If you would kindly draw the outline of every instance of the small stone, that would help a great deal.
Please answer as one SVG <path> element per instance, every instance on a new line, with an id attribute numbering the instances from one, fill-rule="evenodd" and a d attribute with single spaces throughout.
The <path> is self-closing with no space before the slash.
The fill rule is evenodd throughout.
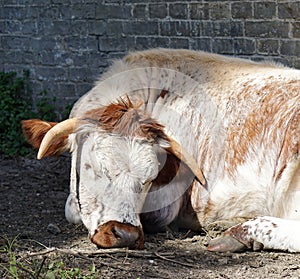
<path id="1" fill-rule="evenodd" d="M 56 225 L 52 223 L 50 223 L 47 227 L 47 231 L 55 235 L 59 234 L 60 232 L 61 234 L 61 229 Z"/>

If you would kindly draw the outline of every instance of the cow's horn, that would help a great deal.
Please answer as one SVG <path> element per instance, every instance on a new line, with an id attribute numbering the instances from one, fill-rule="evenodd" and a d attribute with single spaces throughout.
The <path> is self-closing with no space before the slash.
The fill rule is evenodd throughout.
<path id="1" fill-rule="evenodd" d="M 46 134 L 43 139 L 39 148 L 37 159 L 42 159 L 48 150 L 52 142 L 58 137 L 68 135 L 74 131 L 78 122 L 78 118 L 71 118 L 57 124 L 50 129 Z"/>
<path id="2" fill-rule="evenodd" d="M 204 186 L 206 185 L 206 180 L 202 172 L 194 158 L 185 150 L 182 147 L 179 143 L 174 140 L 169 138 L 170 146 L 173 153 L 176 157 L 182 161 L 189 167 L 196 177 L 199 182 Z"/>

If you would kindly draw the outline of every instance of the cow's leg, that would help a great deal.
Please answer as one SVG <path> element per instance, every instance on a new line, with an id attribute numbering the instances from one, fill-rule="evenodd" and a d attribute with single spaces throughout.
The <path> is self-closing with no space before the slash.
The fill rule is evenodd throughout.
<path id="1" fill-rule="evenodd" d="M 240 251 L 246 248 L 255 250 L 257 247 L 257 243 L 261 243 L 265 249 L 271 249 L 282 250 L 292 252 L 300 252 L 300 222 L 296 221 L 266 216 L 264 217 L 258 217 L 238 225 L 232 227 L 226 231 L 222 237 L 211 241 L 208 247 L 208 250 L 213 251 Z"/>
<path id="2" fill-rule="evenodd" d="M 82 222 L 81 219 L 81 217 L 79 211 L 77 199 L 74 197 L 72 193 L 69 195 L 65 205 L 65 216 L 68 222 L 75 224 L 78 224 Z"/>

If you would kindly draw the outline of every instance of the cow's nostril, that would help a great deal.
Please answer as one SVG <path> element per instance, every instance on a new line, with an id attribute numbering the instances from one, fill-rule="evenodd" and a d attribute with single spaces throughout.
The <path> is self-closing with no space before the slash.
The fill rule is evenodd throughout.
<path id="1" fill-rule="evenodd" d="M 117 227 L 113 227 L 111 230 L 111 231 L 114 235 L 116 239 L 121 239 L 124 237 L 122 237 L 124 234 L 124 232 L 118 228 Z"/>
<path id="2" fill-rule="evenodd" d="M 121 228 L 117 226 L 115 226 L 112 231 L 117 239 L 122 240 L 122 242 L 129 244 L 130 243 L 135 243 L 135 242 L 139 236 L 137 232 L 128 231 L 128 230 Z"/>

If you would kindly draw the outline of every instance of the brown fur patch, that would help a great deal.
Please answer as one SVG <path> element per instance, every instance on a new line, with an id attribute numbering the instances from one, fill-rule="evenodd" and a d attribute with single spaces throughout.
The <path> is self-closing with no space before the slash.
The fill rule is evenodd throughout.
<path id="1" fill-rule="evenodd" d="M 32 119 L 28 120 L 23 120 L 22 123 L 22 127 L 23 133 L 28 143 L 32 145 L 34 148 L 39 149 L 40 146 L 43 139 L 45 135 L 51 128 L 57 124 L 57 122 L 50 122 L 44 121 L 37 119 Z M 51 144 L 44 157 L 51 156 L 57 156 L 64 152 L 66 150 L 67 140 L 67 136 L 63 136 L 58 138 L 54 141 Z"/>
<path id="2" fill-rule="evenodd" d="M 164 98 L 167 94 L 171 93 L 167 90 L 163 89 L 160 94 L 159 96 L 162 98 Z"/>
<path id="3" fill-rule="evenodd" d="M 144 138 L 148 140 L 153 140 L 155 141 L 159 138 L 167 140 L 167 138 L 163 131 L 163 126 L 153 119 L 145 114 L 145 112 L 139 109 L 141 104 L 135 105 L 130 100 L 128 96 L 127 99 L 120 98 L 117 103 L 112 103 L 104 107 L 91 110 L 86 113 L 84 117 L 99 121 L 100 126 L 105 130 L 112 133 L 116 133 L 122 136 L 128 136 Z"/>
<path id="4" fill-rule="evenodd" d="M 252 240 L 248 231 L 249 229 L 249 227 L 245 225 L 239 224 L 227 230 L 224 234 L 226 236 L 230 236 L 241 242 L 243 244 L 248 248 L 251 248 L 253 245 L 253 240 Z"/>
<path id="5" fill-rule="evenodd" d="M 163 167 L 160 171 L 156 179 L 153 181 L 152 186 L 155 187 L 162 186 L 167 184 L 171 182 L 176 175 L 179 169 L 180 165 L 180 160 L 178 159 L 173 155 L 169 153 L 167 153 L 167 156 L 166 161 Z M 159 153 L 158 155 L 158 160 L 161 161 L 160 158 L 161 157 Z"/>
<path id="6" fill-rule="evenodd" d="M 256 102 L 252 104 L 249 113 L 243 123 L 237 122 L 232 125 L 228 132 L 228 141 L 229 145 L 228 152 L 226 156 L 226 160 L 228 164 L 228 172 L 233 174 L 237 167 L 246 161 L 248 152 L 263 152 L 265 157 L 269 157 L 270 148 L 279 143 L 281 144 L 281 149 L 277 150 L 277 165 L 274 171 L 274 178 L 279 179 L 286 165 L 291 158 L 300 152 L 300 140 L 299 136 L 300 132 L 299 95 L 299 81 L 286 83 L 277 81 L 267 84 L 258 90 L 249 85 L 245 86 L 243 94 L 250 95 L 256 94 L 257 98 Z M 292 105 L 291 100 L 295 100 Z"/>

